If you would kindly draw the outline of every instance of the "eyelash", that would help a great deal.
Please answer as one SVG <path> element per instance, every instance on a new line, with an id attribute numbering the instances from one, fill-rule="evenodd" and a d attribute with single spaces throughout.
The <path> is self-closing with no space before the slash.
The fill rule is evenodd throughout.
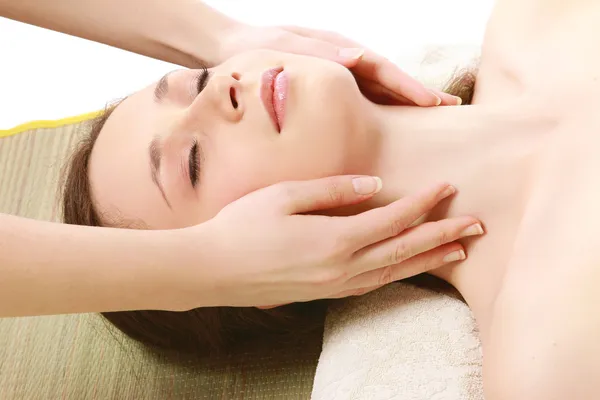
<path id="1" fill-rule="evenodd" d="M 197 139 L 194 139 L 193 143 L 190 149 L 189 160 L 189 171 L 190 181 L 193 188 L 196 188 L 199 179 L 200 163 L 199 145 Z"/>
<path id="2" fill-rule="evenodd" d="M 195 83 L 196 95 L 201 93 L 202 91 L 206 86 L 210 77 L 210 73 L 208 69 L 205 67 L 201 67 L 201 71 L 196 75 L 195 79 Z"/>
<path id="3" fill-rule="evenodd" d="M 190 181 L 193 188 L 196 188 L 199 178 L 200 164 L 199 145 L 197 139 L 194 140 L 190 149 L 189 160 L 189 171 Z M 210 77 L 210 73 L 208 69 L 203 66 L 200 71 L 196 76 L 194 80 L 194 86 L 196 90 L 196 95 L 200 94 L 207 84 Z"/>

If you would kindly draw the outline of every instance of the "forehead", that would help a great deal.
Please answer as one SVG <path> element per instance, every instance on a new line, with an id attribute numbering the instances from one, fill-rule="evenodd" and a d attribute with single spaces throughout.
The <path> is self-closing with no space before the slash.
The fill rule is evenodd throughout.
<path id="1" fill-rule="evenodd" d="M 154 84 L 135 93 L 124 100 L 115 108 L 102 129 L 94 146 L 90 160 L 89 178 L 96 207 L 108 219 L 141 219 L 151 226 L 161 221 L 163 215 L 168 209 L 161 196 L 160 192 L 153 183 L 150 177 L 149 156 L 148 145 L 159 130 L 158 108 L 153 99 Z"/>

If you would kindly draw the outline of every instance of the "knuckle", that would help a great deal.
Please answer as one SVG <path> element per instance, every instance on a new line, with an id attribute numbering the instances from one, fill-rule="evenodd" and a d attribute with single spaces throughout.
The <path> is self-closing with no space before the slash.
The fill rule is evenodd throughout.
<path id="1" fill-rule="evenodd" d="M 345 281 L 346 275 L 345 271 L 338 268 L 327 268 L 316 274 L 314 282 L 317 286 L 325 288 L 336 287 L 341 283 Z"/>
<path id="2" fill-rule="evenodd" d="M 339 261 L 339 250 L 336 249 L 335 245 L 331 245 L 333 246 L 326 246 L 323 250 L 321 260 L 326 266 L 336 265 Z"/>
<path id="3" fill-rule="evenodd" d="M 406 229 L 406 223 L 401 219 L 395 219 L 390 225 L 390 233 L 392 237 L 398 235 Z"/>
<path id="4" fill-rule="evenodd" d="M 448 232 L 443 229 L 441 229 L 437 232 L 435 241 L 436 247 L 440 246 L 448 242 L 449 242 L 450 238 L 448 234 Z"/>
<path id="5" fill-rule="evenodd" d="M 280 183 L 280 184 L 273 186 L 274 197 L 276 198 L 279 203 L 287 204 L 294 201 L 298 195 L 297 190 L 294 189 L 293 185 L 286 184 Z"/>
<path id="6" fill-rule="evenodd" d="M 332 250 L 336 258 L 340 258 L 341 257 L 345 259 L 352 251 L 352 238 L 347 234 L 341 234 L 336 237 Z"/>
<path id="7" fill-rule="evenodd" d="M 408 259 L 412 256 L 412 251 L 410 247 L 404 241 L 400 241 L 395 247 L 393 252 L 390 255 L 390 264 L 397 264 L 402 262 Z"/>
<path id="8" fill-rule="evenodd" d="M 386 285 L 392 282 L 393 282 L 393 271 L 392 266 L 389 266 L 382 268 L 382 270 L 378 280 L 378 285 Z"/>
<path id="9" fill-rule="evenodd" d="M 332 182 L 327 186 L 328 194 L 330 198 L 331 201 L 336 204 L 341 203 L 343 202 L 344 198 L 344 194 L 340 187 L 340 185 L 336 182 Z"/>
<path id="10" fill-rule="evenodd" d="M 350 241 L 348 237 L 344 235 L 333 235 L 333 239 L 327 240 L 319 239 L 321 243 L 316 243 L 322 250 L 323 260 L 328 264 L 336 264 L 345 260 L 347 260 L 349 254 L 351 250 Z"/>

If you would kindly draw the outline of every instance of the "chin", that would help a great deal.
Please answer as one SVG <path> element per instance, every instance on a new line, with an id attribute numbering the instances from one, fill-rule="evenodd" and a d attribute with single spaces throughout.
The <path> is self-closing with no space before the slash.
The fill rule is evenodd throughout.
<path id="1" fill-rule="evenodd" d="M 302 87 L 296 98 L 301 111 L 297 122 L 311 125 L 304 127 L 319 131 L 344 130 L 351 130 L 362 118 L 365 99 L 362 95 L 354 78 L 348 69 L 340 65 L 326 61 L 327 68 L 321 69 L 318 74 L 310 74 L 304 77 Z"/>

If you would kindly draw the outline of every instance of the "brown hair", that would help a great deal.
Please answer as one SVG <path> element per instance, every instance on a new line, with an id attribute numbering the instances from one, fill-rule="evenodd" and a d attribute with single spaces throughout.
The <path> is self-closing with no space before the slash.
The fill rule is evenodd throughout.
<path id="1" fill-rule="evenodd" d="M 234 351 L 253 340 L 266 341 L 275 344 L 300 340 L 305 335 L 321 327 L 324 315 L 323 301 L 293 304 L 266 310 L 250 307 L 246 308 L 220 307 L 199 308 L 184 312 L 174 312 L 151 310 L 102 313 L 105 318 L 130 337 L 161 350 L 176 352 L 194 353 L 200 355 Z M 81 141 L 67 162 L 62 187 L 62 209 L 63 223 L 92 226 L 133 227 L 141 228 L 142 224 L 133 224 L 115 220 L 108 222 L 106 216 L 100 215 L 95 207 L 89 178 L 89 162 L 94 145 L 105 123 L 119 103 L 107 107 L 99 116 L 92 120 L 89 132 Z"/>
<path id="2" fill-rule="evenodd" d="M 199 308 L 184 312 L 175 312 L 151 310 L 103 313 L 105 318 L 130 337 L 156 348 L 170 351 L 203 354 L 235 351 L 239 346 L 245 346 L 250 340 L 268 341 L 273 344 L 301 340 L 307 334 L 322 327 L 324 312 L 323 302 L 310 302 L 293 304 L 267 310 L 252 308 L 215 307 Z M 68 161 L 62 192 L 62 205 L 63 221 L 68 224 L 100 226 L 132 227 L 121 223 L 108 223 L 96 210 L 88 177 L 89 160 L 95 143 L 104 125 L 118 103 L 108 107 L 99 117 L 92 121 L 90 132 L 81 142 Z M 475 83 L 475 74 L 471 71 L 463 71 L 450 81 L 446 88 L 446 92 L 461 97 L 464 104 L 471 104 Z"/>

